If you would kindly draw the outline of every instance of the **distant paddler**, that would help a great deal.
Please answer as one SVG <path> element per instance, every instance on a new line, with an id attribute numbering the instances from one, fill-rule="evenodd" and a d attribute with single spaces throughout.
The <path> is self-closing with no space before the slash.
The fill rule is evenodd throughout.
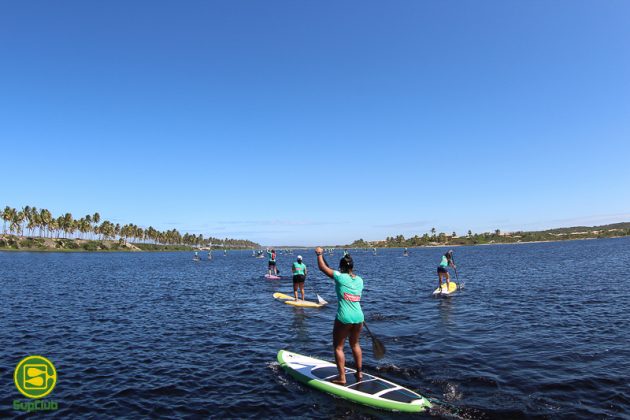
<path id="1" fill-rule="evenodd" d="M 442 289 L 442 279 L 444 276 L 446 283 L 446 290 L 449 291 L 450 289 L 450 276 L 448 270 L 449 266 L 456 270 L 453 258 L 453 250 L 449 250 L 441 257 L 441 261 L 437 268 L 438 280 L 439 281 L 438 285 L 438 289 Z"/>
<path id="2" fill-rule="evenodd" d="M 304 285 L 306 277 L 308 273 L 306 265 L 302 261 L 302 255 L 297 255 L 297 261 L 293 263 L 292 267 L 293 279 L 293 285 L 295 300 L 296 302 L 298 299 L 298 287 L 301 292 L 303 302 L 305 300 Z"/>
<path id="3" fill-rule="evenodd" d="M 407 248 L 404 248 L 403 256 L 407 256 L 409 255 L 408 250 Z"/>
<path id="4" fill-rule="evenodd" d="M 269 250 L 268 248 L 267 250 L 268 258 L 268 273 L 270 276 L 273 275 L 277 275 L 276 260 L 276 253 L 274 249 Z"/>

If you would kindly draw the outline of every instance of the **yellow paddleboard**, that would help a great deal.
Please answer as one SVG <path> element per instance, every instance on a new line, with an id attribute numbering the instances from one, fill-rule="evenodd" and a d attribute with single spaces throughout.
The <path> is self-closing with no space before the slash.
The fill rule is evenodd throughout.
<path id="1" fill-rule="evenodd" d="M 446 282 L 442 282 L 442 288 L 436 288 L 434 292 L 433 291 L 433 295 L 447 295 L 452 293 L 456 291 L 457 289 L 457 285 L 454 281 L 450 281 L 449 284 L 449 289 L 447 290 Z"/>
<path id="2" fill-rule="evenodd" d="M 273 297 L 277 299 L 282 300 L 287 304 L 292 306 L 301 307 L 308 307 L 319 308 L 325 305 L 315 302 L 300 300 L 295 301 L 293 296 L 277 292 L 273 294 Z"/>
<path id="3" fill-rule="evenodd" d="M 316 302 L 306 301 L 300 300 L 294 301 L 296 300 L 284 300 L 286 304 L 298 307 L 307 307 L 318 308 L 324 306 L 323 304 L 320 304 Z"/>
<path id="4" fill-rule="evenodd" d="M 273 297 L 277 299 L 284 300 L 290 299 L 294 299 L 294 297 L 289 295 L 277 292 L 273 294 Z"/>

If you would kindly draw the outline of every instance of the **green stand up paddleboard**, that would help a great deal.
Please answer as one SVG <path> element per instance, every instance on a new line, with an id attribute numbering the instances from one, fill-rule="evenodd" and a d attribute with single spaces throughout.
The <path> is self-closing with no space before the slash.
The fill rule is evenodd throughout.
<path id="1" fill-rule="evenodd" d="M 357 381 L 354 369 L 346 368 L 346 385 L 333 384 L 332 379 L 336 378 L 338 374 L 336 364 L 284 350 L 280 350 L 277 357 L 279 363 L 289 374 L 299 381 L 314 388 L 357 403 L 376 408 L 393 411 L 408 412 L 421 412 L 431 407 L 431 403 L 423 396 L 394 383 L 364 372 L 361 380 Z"/>

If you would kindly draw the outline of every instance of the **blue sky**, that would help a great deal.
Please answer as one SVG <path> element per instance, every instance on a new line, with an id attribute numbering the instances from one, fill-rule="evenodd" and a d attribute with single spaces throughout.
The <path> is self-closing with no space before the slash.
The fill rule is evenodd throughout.
<path id="1" fill-rule="evenodd" d="M 0 205 L 48 207 L 54 214 L 68 211 L 77 217 L 97 211 L 107 220 L 221 237 L 247 238 L 268 245 L 336 244 L 429 232 L 432 227 L 445 232 L 533 229 L 630 221 L 630 52 L 630 4 L 626 1 L 393 1 L 229 1 L 3 2 L 0 6 L 0 135 L 3 174 L 0 186 Z"/>

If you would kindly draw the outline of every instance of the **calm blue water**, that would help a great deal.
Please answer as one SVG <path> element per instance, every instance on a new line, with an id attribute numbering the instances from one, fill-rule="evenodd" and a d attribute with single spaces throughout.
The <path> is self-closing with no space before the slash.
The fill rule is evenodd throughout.
<path id="1" fill-rule="evenodd" d="M 302 251 L 311 274 L 307 282 L 307 298 L 315 299 L 315 290 L 332 304 L 322 309 L 298 309 L 273 300 L 274 291 L 291 291 L 290 280 L 263 280 L 267 261 L 253 258 L 250 252 L 215 253 L 213 261 L 192 262 L 192 253 L 28 253 L 0 252 L 0 414 L 13 416 L 12 401 L 21 398 L 13 384 L 13 369 L 20 359 L 33 353 L 49 357 L 58 368 L 58 384 L 49 398 L 59 402 L 58 417 L 87 415 L 93 418 L 148 417 L 273 417 L 408 418 L 347 403 L 301 385 L 279 369 L 275 354 L 282 348 L 332 360 L 331 333 L 336 305 L 332 283 L 316 270 L 313 251 Z M 387 346 L 386 358 L 375 361 L 368 336 L 362 339 L 365 369 L 447 403 L 424 417 L 449 415 L 464 418 L 546 417 L 561 418 L 629 417 L 630 409 L 630 238 L 619 239 L 454 248 L 460 278 L 466 288 L 447 299 L 429 296 L 437 284 L 435 269 L 444 248 L 410 249 L 410 257 L 403 258 L 401 250 L 379 250 L 377 257 L 367 252 L 354 252 L 355 270 L 366 282 L 362 306 L 372 330 Z M 286 275 L 294 256 L 279 255 L 279 268 Z M 326 259 L 336 266 L 342 252 Z"/>

